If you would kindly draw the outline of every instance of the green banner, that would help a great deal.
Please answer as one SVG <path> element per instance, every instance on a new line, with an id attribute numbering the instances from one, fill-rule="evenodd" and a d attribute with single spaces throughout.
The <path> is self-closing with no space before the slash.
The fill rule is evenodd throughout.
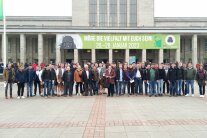
<path id="1" fill-rule="evenodd" d="M 58 45 L 60 48 L 69 49 L 119 49 L 176 49 L 180 47 L 180 35 L 176 34 L 67 34 L 65 35 L 62 34 L 58 35 Z"/>
<path id="2" fill-rule="evenodd" d="M 3 0 L 0 0 L 0 20 L 3 20 Z"/>

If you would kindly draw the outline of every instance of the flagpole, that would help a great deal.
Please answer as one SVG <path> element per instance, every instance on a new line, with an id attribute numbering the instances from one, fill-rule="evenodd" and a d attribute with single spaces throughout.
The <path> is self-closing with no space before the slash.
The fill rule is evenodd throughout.
<path id="1" fill-rule="evenodd" d="M 7 58 L 7 52 L 6 48 L 7 50 L 6 45 L 6 20 L 5 9 L 5 5 L 4 0 L 2 0 L 3 6 L 2 5 L 3 9 L 3 59 L 4 67 L 6 67 L 7 62 L 6 58 L 7 60 L 6 56 Z"/>

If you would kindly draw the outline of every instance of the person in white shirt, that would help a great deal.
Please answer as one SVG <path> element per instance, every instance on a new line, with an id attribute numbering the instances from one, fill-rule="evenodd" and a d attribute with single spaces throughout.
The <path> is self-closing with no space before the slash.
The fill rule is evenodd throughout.
<path id="1" fill-rule="evenodd" d="M 37 65 L 34 79 L 34 95 L 36 96 L 37 91 L 37 87 L 38 87 L 39 93 L 40 96 L 41 94 L 41 89 L 40 82 L 42 82 L 41 75 L 42 75 L 42 71 L 40 67 L 38 66 Z"/>

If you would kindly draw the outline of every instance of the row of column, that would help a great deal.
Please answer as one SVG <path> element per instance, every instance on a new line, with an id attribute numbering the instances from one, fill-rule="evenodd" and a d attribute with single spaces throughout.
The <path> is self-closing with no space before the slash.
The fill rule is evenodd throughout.
<path id="1" fill-rule="evenodd" d="M 24 64 L 25 62 L 26 64 L 26 38 L 25 34 L 21 33 L 20 36 L 20 62 Z M 43 63 L 43 53 L 44 55 L 43 50 L 43 34 L 38 34 L 38 64 Z M 2 35 L 2 58 L 4 63 L 6 62 L 7 64 L 8 59 L 7 50 L 7 46 L 5 46 L 4 41 L 7 41 L 7 38 L 3 38 L 7 36 Z"/>
<path id="2" fill-rule="evenodd" d="M 24 33 L 20 34 L 20 61 L 21 63 L 25 63 L 26 61 L 26 37 Z M 194 68 L 197 63 L 198 59 L 197 54 L 197 36 L 195 33 L 192 38 L 192 61 Z M 42 63 L 44 54 L 43 51 L 44 50 L 43 45 L 43 34 L 39 33 L 41 34 L 38 34 L 38 64 Z M 7 52 L 4 51 L 7 51 L 7 47 L 4 46 L 4 35 L 2 35 L 2 57 L 3 61 L 7 61 Z M 61 53 L 60 48 L 56 47 L 56 63 L 60 63 L 61 61 Z M 176 51 L 175 60 L 179 62 L 180 62 L 180 46 Z M 159 49 L 159 63 L 162 63 L 163 61 L 163 49 Z M 93 48 L 91 52 L 92 62 L 95 62 L 96 60 L 96 52 Z M 125 52 L 125 61 L 128 63 L 130 54 L 129 49 L 126 49 Z M 78 49 L 74 49 L 74 62 L 78 62 Z M 113 50 L 111 49 L 109 49 L 109 63 L 111 63 L 113 59 Z M 146 49 L 143 49 L 142 52 L 142 62 L 145 62 L 146 60 Z"/>

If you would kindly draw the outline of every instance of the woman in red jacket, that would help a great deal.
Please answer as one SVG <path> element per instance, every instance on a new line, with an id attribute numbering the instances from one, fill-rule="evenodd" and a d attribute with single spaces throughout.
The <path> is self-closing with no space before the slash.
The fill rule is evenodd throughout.
<path id="1" fill-rule="evenodd" d="M 107 71 L 106 69 L 105 77 L 107 80 L 109 84 L 108 91 L 108 97 L 111 96 L 113 97 L 114 91 L 115 78 L 116 76 L 115 72 L 112 68 L 111 65 L 109 65 Z"/>

